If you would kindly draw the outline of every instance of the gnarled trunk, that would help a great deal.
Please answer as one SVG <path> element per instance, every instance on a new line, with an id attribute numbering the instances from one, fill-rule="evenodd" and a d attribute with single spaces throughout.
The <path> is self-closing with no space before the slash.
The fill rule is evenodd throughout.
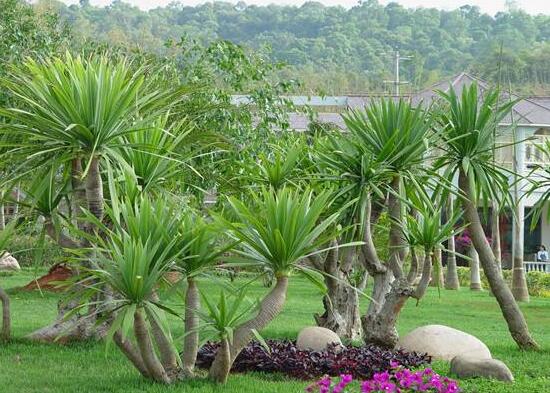
<path id="1" fill-rule="evenodd" d="M 10 300 L 8 294 L 4 290 L 4 289 L 0 287 L 0 300 L 2 304 L 2 329 L 0 333 L 0 338 L 4 341 L 8 341 L 11 336 L 11 327 Z"/>
<path id="2" fill-rule="evenodd" d="M 188 278 L 187 282 L 188 284 L 186 293 L 185 308 L 185 335 L 183 353 L 183 371 L 185 376 L 190 377 L 194 375 L 194 369 L 198 351 L 199 341 L 199 334 L 198 330 L 199 322 L 199 318 L 197 312 L 200 306 L 200 299 L 198 289 L 195 280 L 192 278 Z"/>
<path id="3" fill-rule="evenodd" d="M 229 370 L 237 356 L 241 351 L 250 341 L 253 335 L 253 330 L 259 331 L 266 327 L 282 310 L 285 302 L 288 285 L 288 277 L 284 276 L 280 276 L 276 278 L 276 284 L 260 303 L 258 314 L 253 318 L 239 326 L 234 332 L 232 341 L 229 345 L 230 360 L 229 365 Z M 220 351 L 216 356 L 210 368 L 210 373 L 217 375 L 226 368 L 226 360 L 224 351 Z"/>
<path id="4" fill-rule="evenodd" d="M 325 273 L 324 280 L 327 287 L 327 293 L 323 298 L 323 304 L 325 311 L 322 315 L 315 314 L 314 317 L 318 326 L 324 327 L 333 331 L 343 338 L 350 340 L 358 340 L 361 336 L 361 328 L 359 306 L 359 300 L 356 288 L 353 287 L 350 278 L 356 264 L 356 248 L 350 248 L 341 253 L 339 252 L 337 247 L 338 243 L 334 240 L 331 245 L 332 249 L 328 253 L 322 266 L 317 267 Z"/>
<path id="5" fill-rule="evenodd" d="M 365 266 L 370 275 L 373 276 L 374 284 L 368 311 L 361 319 L 364 343 L 371 343 L 388 348 L 392 348 L 398 343 L 398 334 L 395 326 L 400 312 L 407 299 L 414 293 L 414 288 L 408 280 L 402 276 L 400 256 L 402 238 L 399 227 L 394 220 L 399 220 L 401 212 L 398 200 L 395 196 L 390 195 L 388 203 L 390 216 L 394 224 L 390 230 L 390 249 L 392 253 L 390 257 L 392 264 L 390 270 L 380 262 L 372 239 L 371 222 L 371 202 L 367 201 L 365 214 L 364 237 L 364 243 L 362 250 Z M 397 191 L 399 183 L 394 181 L 393 185 Z M 394 281 L 394 274 L 398 275 Z"/>
<path id="6" fill-rule="evenodd" d="M 461 171 L 459 177 L 459 187 L 467 197 L 462 199 L 462 203 L 465 213 L 465 217 L 466 221 L 469 225 L 470 232 L 473 243 L 479 255 L 481 263 L 490 285 L 492 291 L 500 307 L 507 324 L 512 337 L 521 349 L 538 349 L 539 347 L 535 340 L 531 336 L 526 321 L 513 296 L 497 267 L 492 249 L 488 243 L 477 211 L 475 190 L 471 190 L 469 182 L 465 173 Z"/>
<path id="7" fill-rule="evenodd" d="M 390 285 L 391 289 L 386 295 L 380 310 L 376 313 L 367 314 L 361 318 L 365 343 L 371 343 L 386 348 L 393 348 L 397 345 L 399 338 L 396 328 L 396 322 L 401 311 L 408 298 L 414 294 L 414 287 L 404 278 L 394 280 Z"/>

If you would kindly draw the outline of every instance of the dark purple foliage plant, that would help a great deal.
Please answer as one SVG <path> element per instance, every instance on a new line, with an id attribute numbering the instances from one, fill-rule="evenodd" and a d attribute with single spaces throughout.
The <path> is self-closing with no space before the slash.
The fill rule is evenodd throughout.
<path id="1" fill-rule="evenodd" d="M 408 368 L 414 368 L 429 364 L 432 358 L 425 354 L 410 353 L 400 350 L 385 350 L 373 345 L 358 347 L 351 346 L 346 348 L 331 347 L 321 352 L 297 349 L 295 342 L 287 340 L 266 340 L 269 351 L 261 343 L 253 341 L 238 355 L 232 368 L 232 372 L 249 372 L 253 371 L 273 373 L 277 372 L 285 374 L 293 378 L 307 380 L 321 377 L 325 375 L 333 377 L 348 374 L 357 379 L 367 380 L 372 378 L 375 374 L 390 370 L 392 361 Z M 218 350 L 219 344 L 208 342 L 199 350 L 196 366 L 205 369 L 209 368 Z"/>

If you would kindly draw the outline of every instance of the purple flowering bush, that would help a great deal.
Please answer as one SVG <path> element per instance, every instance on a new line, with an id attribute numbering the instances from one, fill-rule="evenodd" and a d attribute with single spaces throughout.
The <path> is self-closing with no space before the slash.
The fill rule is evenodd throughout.
<path id="1" fill-rule="evenodd" d="M 350 393 L 354 392 L 369 393 L 411 393 L 416 392 L 439 393 L 458 393 L 460 390 L 457 382 L 453 380 L 438 374 L 429 368 L 417 371 L 412 371 L 399 365 L 398 363 L 392 361 L 391 370 L 374 374 L 373 379 L 362 381 L 359 385 L 355 384 L 351 385 L 353 381 L 353 376 L 348 374 L 344 374 L 340 376 L 339 380 L 333 381 L 327 374 L 318 381 L 308 386 L 305 390 L 309 393 Z"/>

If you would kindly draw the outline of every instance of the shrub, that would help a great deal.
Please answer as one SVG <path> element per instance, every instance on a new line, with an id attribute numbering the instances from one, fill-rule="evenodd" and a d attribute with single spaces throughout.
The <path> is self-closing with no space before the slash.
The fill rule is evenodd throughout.
<path id="1" fill-rule="evenodd" d="M 45 238 L 44 244 L 41 250 L 36 249 L 39 242 L 39 237 L 37 236 L 25 234 L 19 234 L 12 238 L 9 244 L 8 250 L 18 261 L 21 267 L 29 267 L 35 265 L 35 260 L 39 255 L 39 258 L 37 262 L 39 266 L 52 266 L 57 263 L 61 262 L 66 258 L 61 247 Z"/>
<path id="2" fill-rule="evenodd" d="M 532 296 L 550 298 L 550 274 L 536 271 L 531 271 L 526 273 L 526 277 L 529 293 Z M 461 286 L 466 287 L 470 286 L 470 268 L 466 267 L 458 267 L 457 270 L 459 281 Z M 503 270 L 503 275 L 506 282 L 511 286 L 512 278 L 512 270 Z M 480 275 L 483 288 L 489 288 L 488 281 L 482 269 Z"/>
<path id="3" fill-rule="evenodd" d="M 430 369 L 421 370 L 414 372 L 397 364 L 392 362 L 391 369 L 380 373 L 376 373 L 370 380 L 366 380 L 360 383 L 360 393 L 406 393 L 421 392 L 444 393 L 455 393 L 460 392 L 457 382 L 434 372 Z M 352 383 L 354 378 L 348 374 L 340 375 L 339 381 L 332 381 L 329 376 L 325 376 L 315 383 L 305 388 L 306 392 L 331 393 L 340 393 L 344 392 L 349 393 L 358 391 Z"/>
<path id="4" fill-rule="evenodd" d="M 400 350 L 390 351 L 371 345 L 360 347 L 350 347 L 342 349 L 333 347 L 321 352 L 302 350 L 297 349 L 295 342 L 287 340 L 267 340 L 268 351 L 259 342 L 253 341 L 238 355 L 232 368 L 233 372 L 245 372 L 256 371 L 273 373 L 280 372 L 297 379 L 307 379 L 318 378 L 324 375 L 335 376 L 343 374 L 350 374 L 355 378 L 368 379 L 378 372 L 382 372 L 389 369 L 392 362 L 397 362 L 407 367 L 416 367 L 431 363 L 431 358 L 427 355 L 407 352 Z M 208 342 L 198 351 L 197 366 L 201 368 L 208 368 L 215 357 L 219 344 Z"/>

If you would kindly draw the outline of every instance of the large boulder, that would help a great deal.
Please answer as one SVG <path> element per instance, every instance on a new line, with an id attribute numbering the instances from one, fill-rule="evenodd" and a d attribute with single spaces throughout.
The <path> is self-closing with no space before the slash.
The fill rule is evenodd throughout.
<path id="1" fill-rule="evenodd" d="M 492 357 L 489 349 L 485 344 L 475 337 L 469 334 L 447 326 L 439 325 L 426 325 L 413 330 L 399 341 L 398 346 L 409 352 L 413 351 L 423 353 L 427 353 L 435 359 L 440 360 L 450 361 L 455 357 L 461 355 L 481 359 L 489 359 Z"/>
<path id="2" fill-rule="evenodd" d="M 451 362 L 450 372 L 461 378 L 466 378 L 477 377 L 494 379 L 507 382 L 513 382 L 514 378 L 509 368 L 502 361 L 494 359 L 484 359 L 474 358 L 467 356 L 460 355 L 453 358 Z"/>
<path id="3" fill-rule="evenodd" d="M 298 349 L 303 350 L 324 351 L 331 344 L 335 344 L 342 347 L 342 342 L 337 334 L 330 330 L 322 327 L 306 327 L 300 331 L 297 340 L 297 345 Z"/>
<path id="4" fill-rule="evenodd" d="M 5 253 L 1 258 L 0 256 L 0 271 L 16 271 L 20 270 L 20 267 L 17 260 L 10 254 L 9 253 Z"/>

